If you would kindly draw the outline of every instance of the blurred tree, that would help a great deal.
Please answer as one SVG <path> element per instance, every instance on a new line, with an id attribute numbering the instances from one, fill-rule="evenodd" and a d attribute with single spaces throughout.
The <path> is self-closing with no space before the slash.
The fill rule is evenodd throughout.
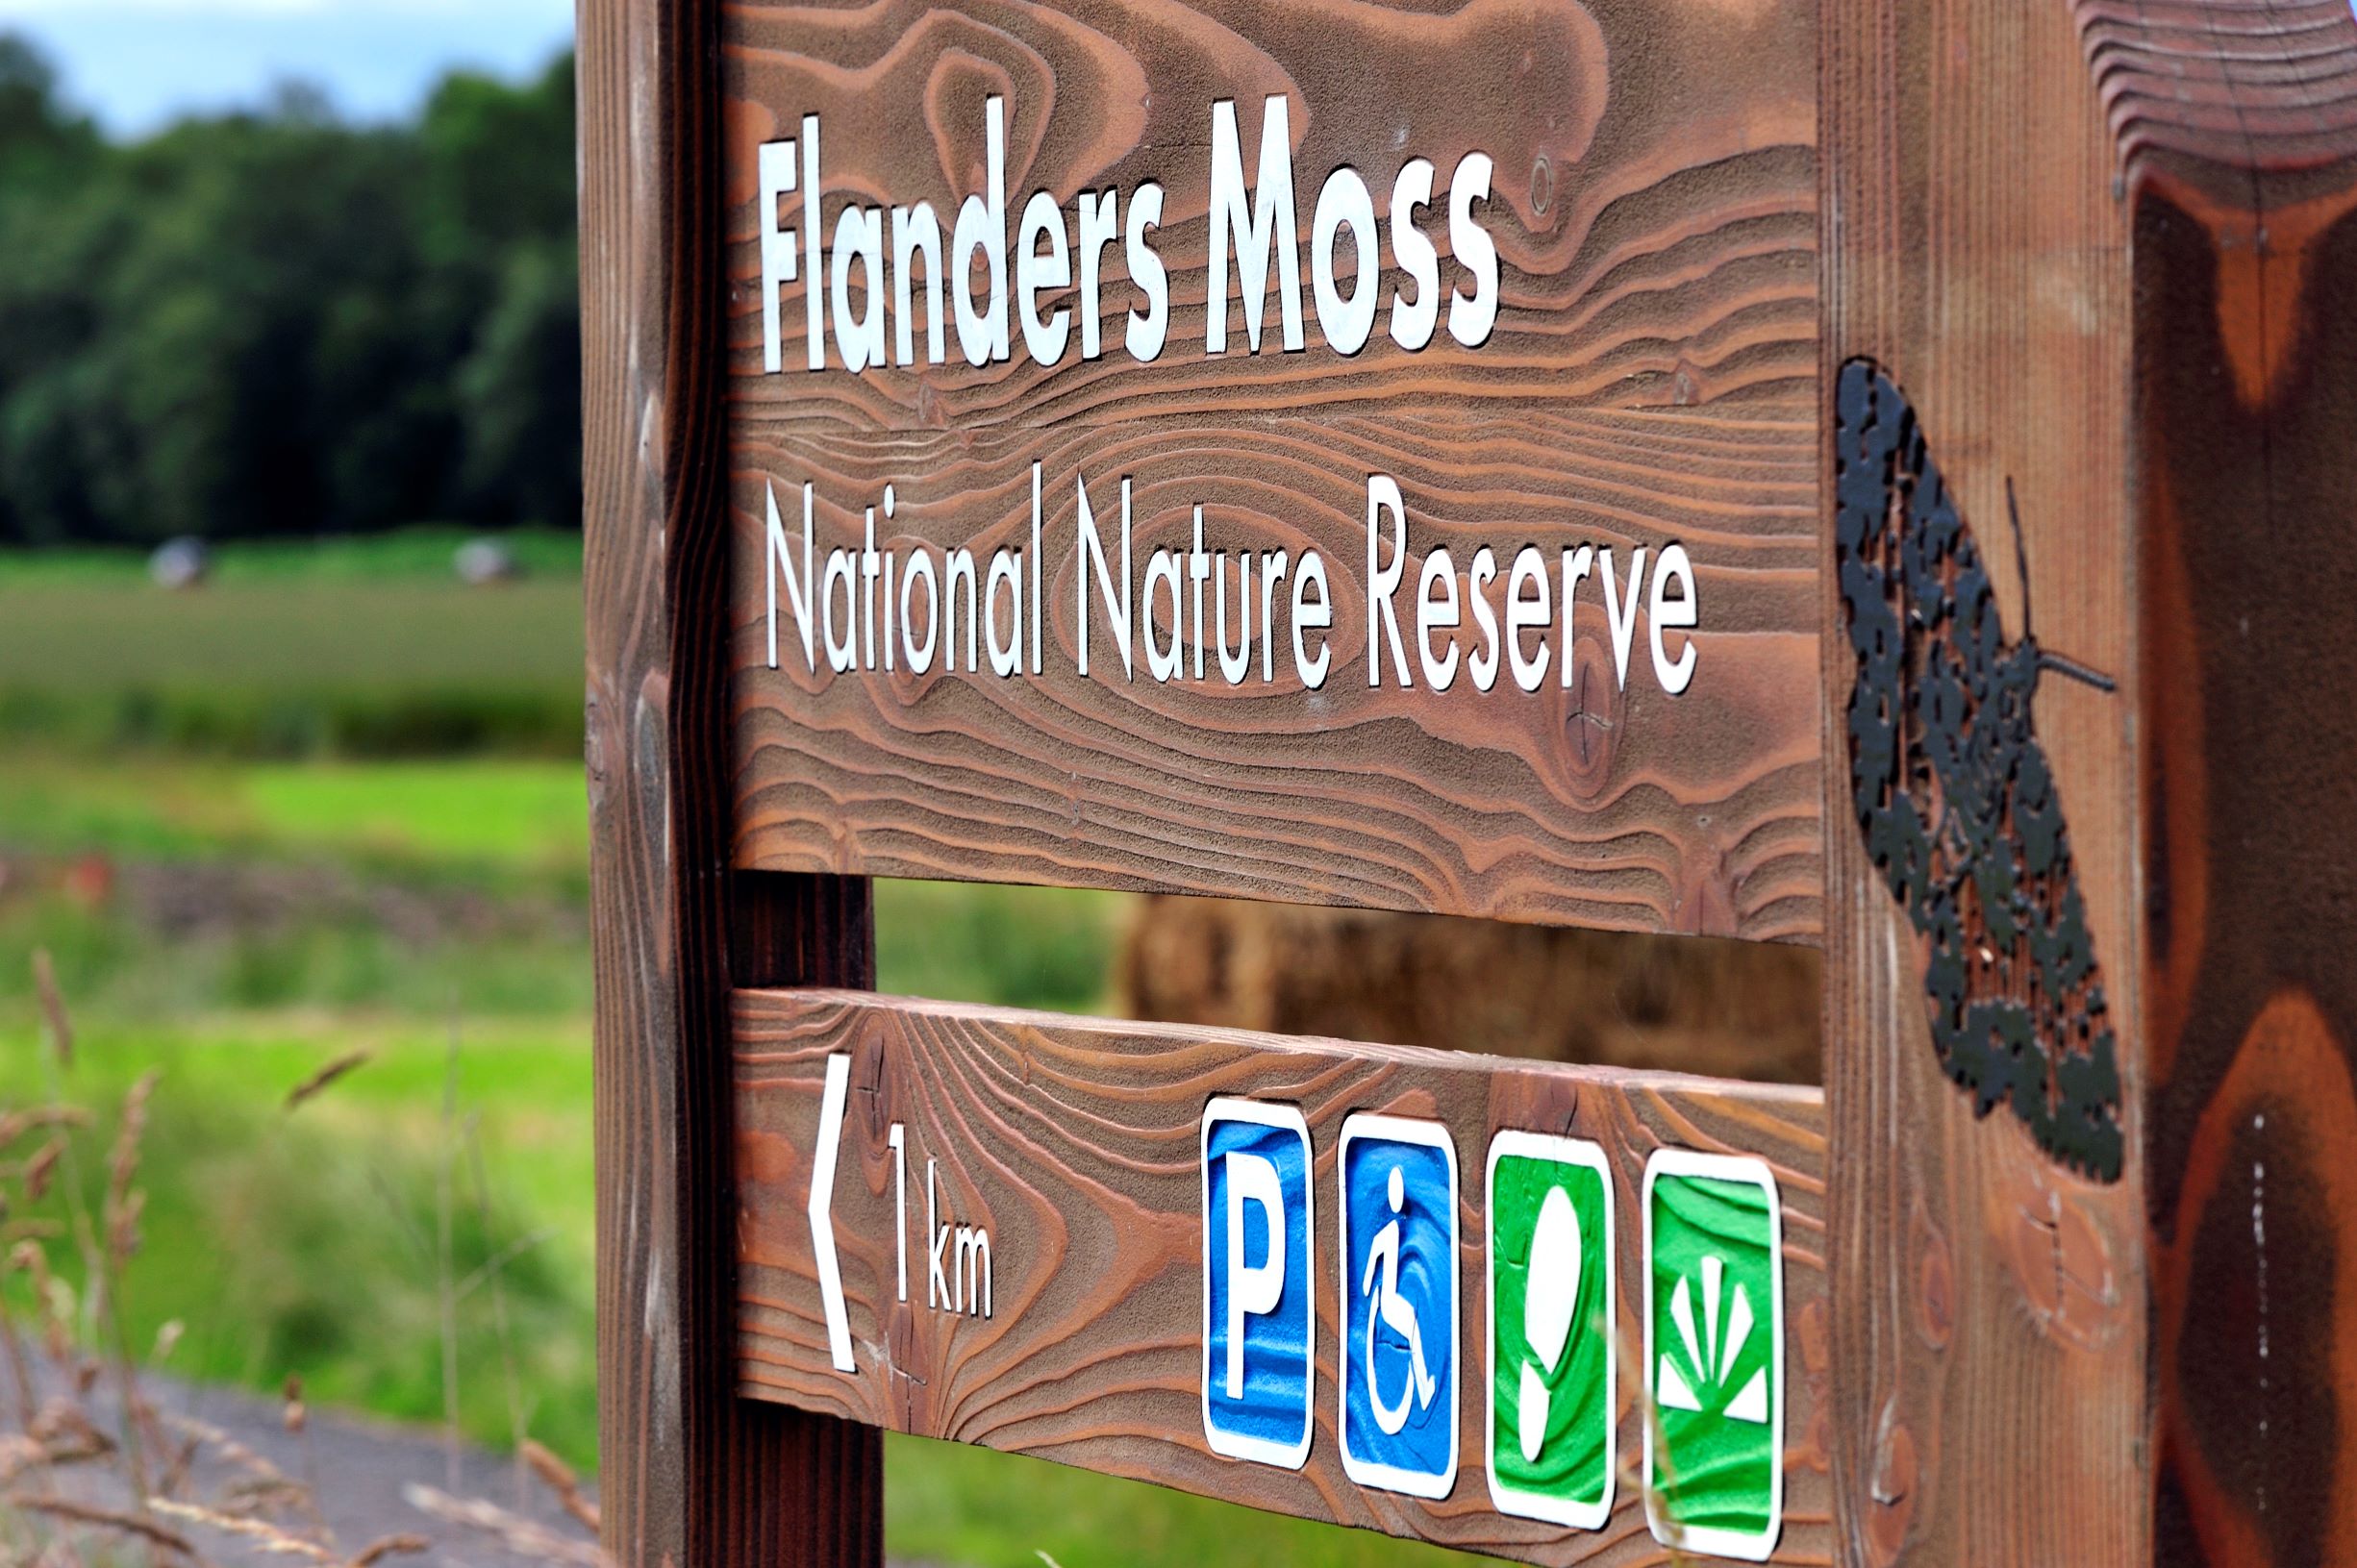
<path id="1" fill-rule="evenodd" d="M 454 74 L 432 95 L 417 133 L 424 156 L 424 208 L 418 236 L 441 301 L 474 328 L 455 383 L 464 438 L 459 481 L 463 512 L 565 526 L 578 519 L 580 381 L 574 160 L 574 75 L 567 56 L 520 91 L 477 74 Z"/>
<path id="2" fill-rule="evenodd" d="M 437 517 L 488 527 L 577 520 L 579 388 L 570 58 L 520 87 L 467 74 L 449 77 L 413 125 L 379 130 L 342 125 L 316 91 L 289 87 L 259 112 L 186 120 L 136 144 L 110 145 L 58 103 L 53 72 L 21 39 L 0 36 L 0 540 L 148 542 L 171 535 L 358 532 Z"/>
<path id="3" fill-rule="evenodd" d="M 457 381 L 461 414 L 466 436 L 463 480 L 471 508 L 481 514 L 511 517 L 546 526 L 571 526 L 580 516 L 580 378 L 578 249 L 569 236 L 513 246 L 499 289 Z"/>
<path id="4" fill-rule="evenodd" d="M 12 183 L 65 170 L 96 147 L 97 136 L 87 118 L 71 113 L 58 100 L 56 71 L 46 60 L 19 36 L 0 34 L 0 159 Z"/>

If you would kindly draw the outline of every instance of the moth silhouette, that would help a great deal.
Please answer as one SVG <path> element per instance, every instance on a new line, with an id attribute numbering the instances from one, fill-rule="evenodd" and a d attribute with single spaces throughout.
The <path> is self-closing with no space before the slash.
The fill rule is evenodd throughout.
<path id="1" fill-rule="evenodd" d="M 2007 642 L 1980 550 L 1945 487 L 1904 394 L 1873 362 L 1859 358 L 1842 365 L 1836 396 L 1836 527 L 1841 596 L 1858 668 L 1847 714 L 1854 807 L 1868 853 L 1923 942 L 1925 988 L 1934 1045 L 1948 1078 L 1973 1094 L 1979 1115 L 2006 1103 L 2051 1156 L 2100 1181 L 2116 1181 L 2122 1165 L 2121 1093 L 2115 1038 L 2053 775 L 2033 729 L 2032 696 L 2047 669 L 2110 689 L 2111 682 L 2039 647 L 2027 623 L 2019 642 Z"/>

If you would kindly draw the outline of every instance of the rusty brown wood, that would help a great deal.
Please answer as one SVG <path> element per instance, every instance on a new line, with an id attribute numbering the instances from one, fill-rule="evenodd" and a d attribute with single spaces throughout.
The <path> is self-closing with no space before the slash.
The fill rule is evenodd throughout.
<path id="1" fill-rule="evenodd" d="M 1057 1340 L 1141 1347 L 1045 1381 L 1013 1370 L 1031 1331 L 868 1324 L 913 1381 L 830 1381 L 812 1358 L 794 1135 L 829 1041 L 894 1070 L 910 1125 L 1030 1127 L 1010 1063 L 1061 1062 L 1109 1125 L 1167 1136 L 1200 1103 L 1155 1090 L 1174 1044 L 1238 1090 L 1292 1083 L 1329 1123 L 1346 1096 L 1409 1097 L 1471 1140 L 1526 1111 L 1595 1130 L 1624 1166 L 1657 1141 L 1776 1142 L 1812 1195 L 1793 1401 L 1805 1413 L 1784 1550 L 1839 1561 L 2310 1564 L 2357 1555 L 2357 1379 L 2338 1332 L 2357 1279 L 2357 734 L 2333 694 L 2357 682 L 2357 554 L 2346 541 L 2357 373 L 2357 25 L 2341 0 L 1646 6 L 1473 3 L 1443 18 L 1325 0 L 1143 12 L 1110 1 L 822 12 L 765 0 L 591 0 L 582 26 L 591 774 L 599 968 L 600 1304 L 609 1551 L 629 1563 L 875 1558 L 876 1423 L 993 1442 L 1295 1511 L 1544 1559 L 1653 1560 L 1630 1490 L 1601 1535 L 1540 1539 L 1459 1492 L 1436 1507 L 1216 1462 L 1192 1440 L 1187 1269 L 1148 1272 Z M 1420 1053 L 740 990 L 731 1077 L 728 986 L 864 983 L 865 872 L 1140 887 L 1826 943 L 1826 1096 L 1423 1057 Z M 1069 545 L 1074 480 L 1133 479 L 1143 548 L 1179 541 L 1197 500 L 1242 544 L 1315 542 L 1337 565 L 1337 674 L 1324 693 L 976 676 L 791 677 L 757 658 L 764 489 L 815 480 L 832 543 L 894 481 L 904 543 L 1009 539 L 1027 527 L 1032 461 L 1049 481 L 1044 526 Z M 2046 678 L 2022 702 L 2067 833 L 2090 956 L 2059 1013 L 1980 915 L 1970 952 L 1922 924 L 1869 852 L 1852 785 L 1853 648 L 1835 538 L 1837 385 L 1854 356 L 1886 380 L 1976 542 L 2009 647 L 2029 637 L 2116 685 Z M 751 150 L 808 108 L 830 116 L 829 187 L 949 210 L 977 177 L 954 134 L 992 92 L 1013 104 L 1016 192 L 1169 180 L 1174 351 L 1158 361 L 763 375 Z M 1202 358 L 1204 207 L 1201 106 L 1273 91 L 1296 105 L 1300 169 L 1484 148 L 1499 157 L 1506 309 L 1485 347 Z M 1606 686 L 1592 621 L 1569 694 L 1368 693 L 1354 597 L 1364 477 L 1380 466 L 1406 488 L 1414 547 L 1689 543 L 1705 585 L 1704 682 L 1685 697 Z M 2111 1037 L 2107 1157 L 2057 1153 L 2053 1094 L 1976 1107 L 1936 1022 L 1943 958 L 1999 1001 L 2037 1000 L 2057 1060 Z M 1017 1205 L 1104 1156 L 1036 1126 L 1028 1142 L 961 1146 L 977 1188 Z M 1096 1184 L 1184 1215 L 1183 1175 L 1147 1161 Z M 1076 583 L 1061 552 L 1048 574 L 1049 636 L 1068 670 Z M 1144 1224 L 1106 1256 L 1172 1258 L 1193 1232 Z M 859 1311 L 878 1305 L 872 1239 L 852 1247 Z"/>
<path id="2" fill-rule="evenodd" d="M 984 3 L 842 13 L 755 2 L 726 12 L 734 598 L 729 622 L 736 701 L 737 864 L 748 867 L 1142 887 L 1651 930 L 1812 939 L 1820 924 L 1813 506 L 1816 427 L 1813 12 L 1801 3 L 1667 11 L 1633 0 L 1471 5 L 1444 17 L 1315 0 L 1148 12 L 1105 0 L 1046 10 Z M 1006 363 L 879 367 L 804 369 L 804 280 L 781 288 L 782 372 L 765 373 L 756 147 L 821 118 L 827 235 L 846 205 L 931 203 L 945 224 L 976 184 L 986 97 L 1010 114 L 1008 197 L 1166 185 L 1158 246 L 1172 278 L 1169 346 L 1141 365 L 1118 346 L 1132 293 L 1119 244 L 1106 252 L 1106 356 L 1042 369 L 1017 344 Z M 1241 305 L 1229 353 L 1205 355 L 1211 104 L 1235 99 L 1249 160 L 1265 93 L 1291 103 L 1305 246 L 1318 180 L 1348 163 L 1380 191 L 1412 154 L 1448 170 L 1471 149 L 1493 157 L 1503 308 L 1488 342 L 1335 353 L 1312 321 L 1301 352 L 1244 353 Z M 1689 550 L 1703 608 L 1694 684 L 1669 697 L 1641 656 L 1622 686 L 1592 585 L 1574 629 L 1571 685 L 1551 674 L 1537 693 L 1367 686 L 1366 520 L 1369 473 L 1396 478 L 1409 510 L 1409 585 L 1430 552 L 1571 546 Z M 772 484 L 797 537 L 804 482 L 826 541 L 857 544 L 889 482 L 898 509 L 878 538 L 901 551 L 1028 543 L 1034 461 L 1042 464 L 1046 619 L 1042 674 L 834 672 L 792 656 L 767 668 L 766 510 Z M 1281 659 L 1273 683 L 1109 676 L 1101 623 L 1090 680 L 1077 678 L 1076 481 L 1105 517 L 1132 481 L 1139 552 L 1189 543 L 1200 503 L 1211 549 L 1317 547 L 1332 571 L 1334 670 L 1312 694 Z M 780 224 L 803 224 L 800 192 L 780 201 Z"/>
<path id="3" fill-rule="evenodd" d="M 732 911 L 726 882 L 725 679 L 719 648 L 703 631 L 722 595 L 719 254 L 716 194 L 717 83 L 709 68 L 717 8 L 704 0 L 587 0 L 580 13 L 588 762 L 596 971 L 595 1093 L 602 1546 L 620 1568 L 865 1567 L 882 1562 L 879 1434 L 825 1415 L 752 1406 L 734 1397 L 731 1117 L 724 1010 L 732 912 L 740 929 L 739 968 L 757 979 L 863 984 L 870 979 L 864 884 L 781 878 L 740 889 Z"/>
<path id="4" fill-rule="evenodd" d="M 1640 1482 L 1642 1183 L 1647 1156 L 1658 1147 L 1755 1155 L 1772 1167 L 1785 1209 L 1785 1516 L 1775 1561 L 1830 1561 L 1830 1503 L 1822 1413 L 1828 1362 L 1821 1098 L 1815 1090 L 1492 1059 L 1423 1049 L 1115 1022 L 829 991 L 740 991 L 736 998 L 740 1372 L 746 1394 L 916 1433 L 1045 1457 L 1272 1509 L 1538 1562 L 1660 1563 L 1671 1559 L 1647 1530 Z M 1595 1532 L 1515 1520 L 1494 1509 L 1484 1481 L 1480 1332 L 1487 1286 L 1481 1171 L 1497 1129 L 1567 1133 L 1603 1146 L 1617 1197 L 1619 1477 L 1612 1517 Z M 1432 1503 L 1361 1487 L 1343 1474 L 1335 1429 L 1337 1309 L 1331 1276 L 1335 1143 L 1344 1114 L 1365 1109 L 1441 1122 L 1455 1143 L 1460 1179 L 1459 1472 L 1451 1494 Z M 1199 1130 L 1207 1102 L 1227 1093 L 1297 1106 L 1315 1147 L 1318 1372 L 1309 1457 L 1300 1471 L 1214 1456 L 1201 1417 L 1203 1276 Z M 922 1207 L 928 1164 L 939 1161 L 940 1213 L 990 1231 L 994 1303 L 989 1318 L 928 1307 L 924 1235 L 911 1232 L 909 1299 L 898 1298 L 900 1192 L 889 1129 L 901 1123 L 910 1205 Z M 827 1060 L 840 1052 L 851 1058 L 832 1215 L 856 1371 L 834 1368 L 808 1211 Z"/>
<path id="5" fill-rule="evenodd" d="M 1925 995 L 1935 938 L 1918 935 L 1866 849 L 1844 774 L 1857 653 L 1829 634 L 1827 1039 L 1837 1268 L 1835 1459 L 1846 1561 L 2327 1562 L 2357 1549 L 2357 1398 L 2334 1350 L 2349 1232 L 2352 1003 L 2351 735 L 2342 707 L 2318 696 L 2347 684 L 2355 552 L 2339 521 L 2353 481 L 2344 439 L 2357 397 L 2346 286 L 2357 252 L 2357 27 L 2344 5 L 2230 0 L 2036 8 L 1956 0 L 1918 7 L 1840 0 L 1824 14 L 1827 370 L 1866 355 L 1898 386 L 1989 568 L 2009 637 L 2035 628 L 2042 646 L 2119 680 L 2115 694 L 2047 672 L 2031 704 L 2038 748 L 2053 771 L 2119 1056 L 2122 1169 L 2111 1182 L 2068 1167 L 2002 1108 L 1983 1119 L 1937 1060 Z M 1838 550 L 1828 540 L 1827 613 L 1841 615 Z M 2021 503 L 2020 557 L 2008 539 L 2007 484 Z"/>
<path id="6" fill-rule="evenodd" d="M 2021 637 L 2026 592 L 2043 644 L 2128 683 L 2120 695 L 2047 678 L 2033 700 L 2035 733 L 2055 775 L 2119 1039 L 2136 1040 L 2133 543 L 2125 491 L 2129 335 L 2124 222 L 2112 195 L 2115 150 L 2067 12 L 1996 0 L 1833 0 L 1823 14 L 1827 377 L 1852 356 L 1869 356 L 1902 390 L 1990 568 L 2008 636 Z M 1851 798 L 1849 706 L 1861 666 L 1843 628 L 1840 564 L 1829 526 L 1825 560 L 1828 826 L 1827 1058 L 1835 1268 L 1833 1440 L 1843 1561 L 1856 1563 L 2148 1562 L 2149 1465 L 2140 1159 L 2131 1144 L 2124 1177 L 2108 1185 L 2071 1173 L 2002 1108 L 1982 1118 L 1935 1056 L 1926 994 L 1928 950 L 1870 859 Z M 2019 582 L 2008 521 L 2007 481 L 2018 497 L 2030 582 Z M 2140 1053 L 2124 1050 L 2131 1100 L 2142 1085 Z"/>
<path id="7" fill-rule="evenodd" d="M 2348 524 L 2357 468 L 2348 433 L 2357 429 L 2357 17 L 2326 0 L 2214 0 L 2169 14 L 2083 1 L 2075 9 L 2120 147 L 2134 305 L 2131 495 L 2138 536 L 2142 919 L 2156 1485 L 2154 1559 L 2174 1564 L 2286 1565 L 2357 1559 L 2357 1366 L 2347 1347 L 2357 1277 L 2357 718 L 2338 694 L 2357 688 L 2357 552 Z"/>

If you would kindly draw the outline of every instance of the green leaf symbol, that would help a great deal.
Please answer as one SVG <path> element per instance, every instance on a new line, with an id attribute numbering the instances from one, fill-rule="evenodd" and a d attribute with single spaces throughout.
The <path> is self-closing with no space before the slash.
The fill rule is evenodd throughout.
<path id="1" fill-rule="evenodd" d="M 1671 1295 L 1670 1311 L 1679 1339 L 1660 1356 L 1656 1397 L 1662 1406 L 1700 1413 L 1714 1409 L 1733 1420 L 1765 1426 L 1770 1418 L 1768 1367 L 1758 1367 L 1731 1400 L 1726 1385 L 1756 1324 L 1747 1290 L 1740 1281 L 1722 1302 L 1725 1259 L 1714 1254 L 1703 1257 L 1699 1270 L 1704 1317 L 1698 1333 L 1689 1277 L 1679 1276 Z"/>

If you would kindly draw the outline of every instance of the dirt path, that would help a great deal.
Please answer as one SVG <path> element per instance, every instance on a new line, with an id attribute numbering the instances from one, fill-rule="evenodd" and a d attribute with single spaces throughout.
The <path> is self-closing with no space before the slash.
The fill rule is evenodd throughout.
<path id="1" fill-rule="evenodd" d="M 565 1511 L 556 1494 L 518 1462 L 465 1444 L 454 1451 L 436 1433 L 337 1411 L 308 1411 L 299 1432 L 288 1431 L 283 1403 L 238 1390 L 145 1374 L 139 1389 L 167 1431 L 185 1443 L 201 1428 L 251 1452 L 311 1492 L 337 1556 L 346 1559 L 389 1535 L 416 1535 L 429 1543 L 423 1552 L 388 1556 L 379 1568 L 601 1568 L 592 1532 Z M 18 1475 L 10 1492 L 56 1495 L 115 1510 L 127 1507 L 133 1498 L 119 1463 L 67 1466 Z M 196 1547 L 204 1562 L 244 1568 L 308 1568 L 301 1558 L 272 1554 L 198 1522 L 159 1518 Z M 205 1439 L 177 1495 L 213 1507 L 256 1467 L 233 1461 L 221 1441 Z M 111 1436 L 120 1434 L 119 1403 L 113 1382 L 102 1378 L 79 1403 Z M 112 1531 L 95 1531 L 81 1562 L 126 1561 Z M 46 1403 L 67 1394 L 65 1376 L 47 1366 L 37 1369 L 37 1395 Z M 298 1507 L 272 1516 L 291 1527 L 308 1517 Z M 888 1568 L 943 1568 L 893 1558 Z M 594 1484 L 585 1481 L 581 1488 L 593 1507 Z M 163 1568 L 179 1559 L 168 1553 L 155 1559 Z"/>
<path id="2" fill-rule="evenodd" d="M 589 1530 L 567 1515 L 555 1494 L 514 1462 L 462 1444 L 455 1451 L 436 1434 L 337 1412 L 309 1410 L 298 1432 L 288 1431 L 283 1404 L 238 1391 L 149 1376 L 139 1385 L 169 1443 L 193 1446 L 193 1459 L 176 1497 L 214 1508 L 268 1473 L 236 1455 L 237 1444 L 309 1492 L 337 1556 L 347 1558 L 376 1540 L 405 1534 L 424 1537 L 428 1550 L 385 1560 L 425 1568 L 596 1568 L 594 1541 Z M 127 1461 L 115 1460 L 36 1468 L 18 1476 L 8 1490 L 19 1496 L 56 1496 L 118 1511 L 134 1503 Z M 158 1515 L 159 1522 L 188 1538 L 209 1562 L 300 1567 L 301 1558 L 274 1555 L 202 1523 Z M 111 1380 L 102 1377 L 79 1402 L 99 1429 L 120 1441 L 120 1400 Z M 36 1381 L 43 1404 L 67 1404 L 68 1379 L 54 1367 L 43 1367 Z M 299 1503 L 268 1513 L 276 1522 L 299 1530 L 311 1517 Z M 152 1435 L 143 1457 L 151 1475 L 162 1475 L 170 1459 L 155 1453 Z M 101 1551 L 80 1554 L 86 1561 L 113 1560 Z"/>

